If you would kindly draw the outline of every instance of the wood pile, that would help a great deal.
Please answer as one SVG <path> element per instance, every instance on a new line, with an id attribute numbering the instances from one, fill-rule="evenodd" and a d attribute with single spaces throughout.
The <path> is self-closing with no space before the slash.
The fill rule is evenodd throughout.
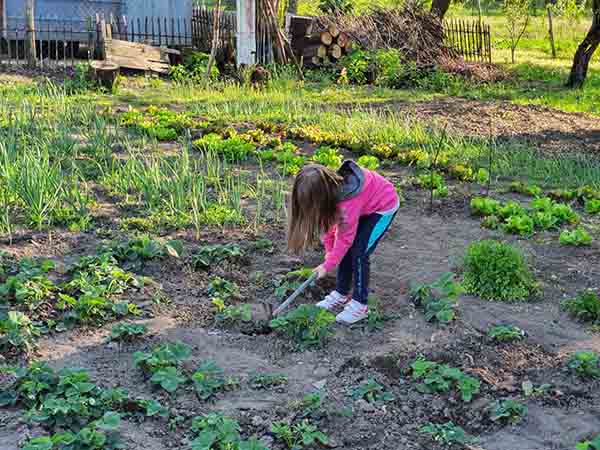
<path id="1" fill-rule="evenodd" d="M 334 64 L 340 59 L 352 50 L 353 43 L 349 36 L 333 23 L 319 31 L 313 32 L 315 22 L 314 18 L 310 18 L 297 16 L 293 16 L 289 19 L 288 28 L 291 37 L 292 47 L 298 59 L 302 59 L 305 65 L 314 66 L 318 66 L 330 64 Z"/>
<path id="2" fill-rule="evenodd" d="M 361 16 L 339 15 L 320 17 L 316 19 L 315 28 L 328 29 L 332 26 L 344 31 L 351 41 L 365 50 L 388 49 L 399 49 L 405 58 L 424 66 L 436 64 L 442 56 L 448 55 L 449 49 L 444 46 L 442 21 L 418 4 L 412 1 L 407 1 L 402 7 L 394 9 L 372 8 L 369 13 Z"/>

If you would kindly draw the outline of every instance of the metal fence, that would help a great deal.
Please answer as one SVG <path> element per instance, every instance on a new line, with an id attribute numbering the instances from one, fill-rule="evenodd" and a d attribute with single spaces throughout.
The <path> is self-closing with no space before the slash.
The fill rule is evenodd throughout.
<path id="1" fill-rule="evenodd" d="M 490 32 L 490 26 L 479 21 L 468 21 L 453 19 L 444 21 L 444 36 L 445 44 L 453 49 L 459 55 L 468 61 L 475 61 L 488 63 L 492 63 L 492 56 Z"/>
<path id="2" fill-rule="evenodd" d="M 28 44 L 32 33 L 35 38 L 35 61 L 38 68 L 44 70 L 59 70 L 74 66 L 82 60 L 86 60 L 92 56 L 91 52 L 93 45 L 94 34 L 90 31 L 82 31 L 79 23 L 75 22 L 56 24 L 46 22 L 36 29 L 34 33 L 29 32 L 27 28 L 20 26 L 8 28 L 0 28 L 0 66 L 21 66 L 29 63 L 30 53 Z"/>

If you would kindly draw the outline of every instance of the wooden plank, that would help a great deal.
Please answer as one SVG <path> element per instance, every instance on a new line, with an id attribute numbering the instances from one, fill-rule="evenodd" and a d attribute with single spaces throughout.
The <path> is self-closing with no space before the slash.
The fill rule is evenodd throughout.
<path id="1" fill-rule="evenodd" d="M 168 53 L 162 49 L 139 43 L 125 41 L 112 39 L 108 39 L 105 44 L 106 60 L 118 65 L 123 68 L 135 70 L 150 71 L 160 73 L 167 73 L 170 67 Z"/>

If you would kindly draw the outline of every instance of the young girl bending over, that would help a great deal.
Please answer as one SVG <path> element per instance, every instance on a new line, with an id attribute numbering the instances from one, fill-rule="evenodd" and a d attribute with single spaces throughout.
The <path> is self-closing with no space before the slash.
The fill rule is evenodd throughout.
<path id="1" fill-rule="evenodd" d="M 352 161 L 346 161 L 337 172 L 319 165 L 306 165 L 297 176 L 293 187 L 288 239 L 288 248 L 297 253 L 316 243 L 320 236 L 326 251 L 325 262 L 315 269 L 320 279 L 337 267 L 337 288 L 316 305 L 328 309 L 344 305 L 344 310 L 336 316 L 339 323 L 352 324 L 364 319 L 368 315 L 369 257 L 391 224 L 399 207 L 399 199 L 394 185 L 377 173 L 362 168 Z"/>

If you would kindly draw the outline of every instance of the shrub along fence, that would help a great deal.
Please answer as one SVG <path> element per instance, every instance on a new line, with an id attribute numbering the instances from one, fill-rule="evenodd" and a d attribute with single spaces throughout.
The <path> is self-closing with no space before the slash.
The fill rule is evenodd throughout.
<path id="1" fill-rule="evenodd" d="M 491 63 L 492 59 L 490 32 L 490 26 L 477 20 L 472 22 L 456 19 L 444 21 L 444 40 L 446 45 L 454 50 L 459 55 L 463 57 L 466 61 L 473 61 Z"/>

